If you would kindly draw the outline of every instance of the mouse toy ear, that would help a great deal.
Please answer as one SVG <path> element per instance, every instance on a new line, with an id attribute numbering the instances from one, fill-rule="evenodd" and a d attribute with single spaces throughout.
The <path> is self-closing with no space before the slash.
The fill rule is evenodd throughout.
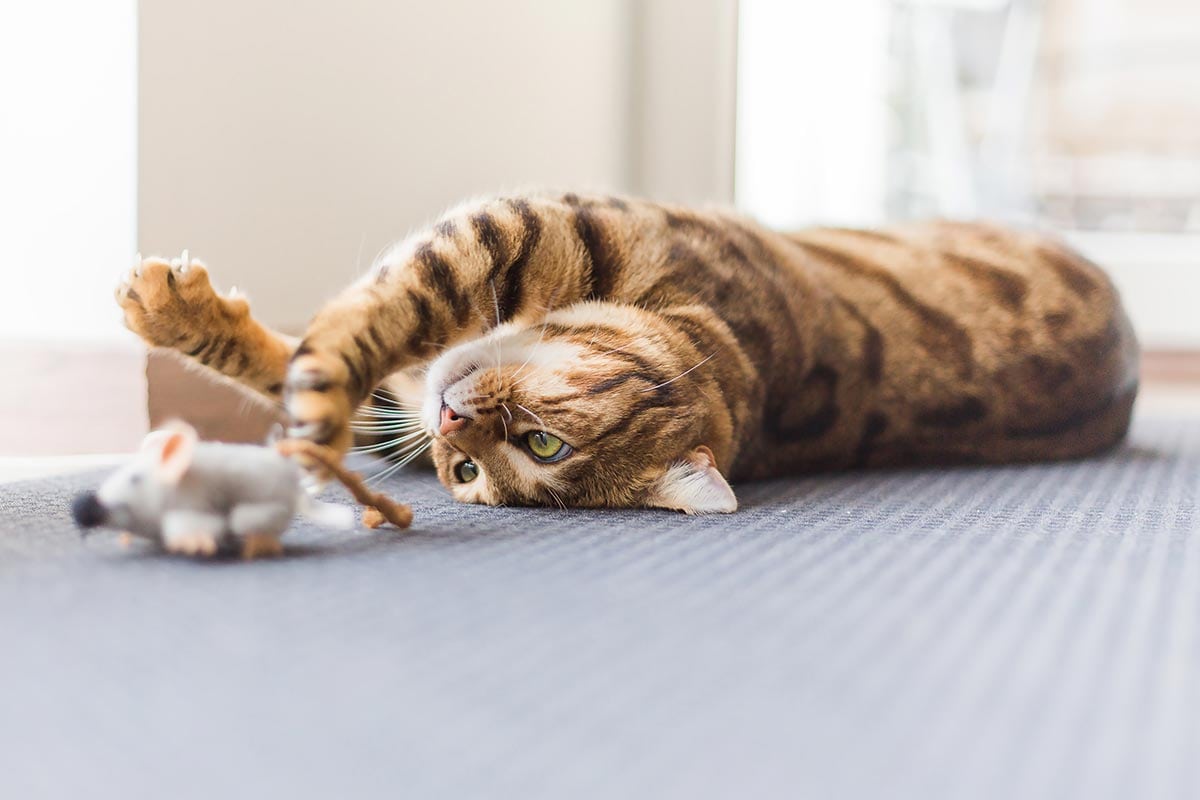
<path id="1" fill-rule="evenodd" d="M 688 514 L 727 513 L 737 510 L 737 498 L 728 483 L 717 468 L 715 458 L 710 448 L 702 445 L 693 449 L 681 460 L 674 463 L 651 486 L 645 501 L 645 506 L 683 511 Z"/>
<path id="2" fill-rule="evenodd" d="M 153 432 L 147 436 L 143 443 L 143 450 L 152 450 L 156 455 L 156 466 L 158 474 L 165 483 L 172 485 L 177 484 L 191 464 L 198 437 L 195 430 L 190 426 L 181 422 L 172 422 L 161 430 Z"/>

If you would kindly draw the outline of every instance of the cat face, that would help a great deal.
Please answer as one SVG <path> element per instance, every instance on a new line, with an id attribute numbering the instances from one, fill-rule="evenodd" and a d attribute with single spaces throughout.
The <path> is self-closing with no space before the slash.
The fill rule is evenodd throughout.
<path id="1" fill-rule="evenodd" d="M 615 507 L 657 506 L 695 513 L 735 510 L 737 502 L 719 470 L 706 438 L 707 394 L 698 388 L 696 377 L 675 368 L 669 335 L 632 312 L 594 303 L 548 315 L 528 328 L 514 323 L 499 326 L 487 335 L 449 350 L 430 365 L 421 419 L 434 440 L 432 451 L 439 478 L 460 501 L 486 504 Z"/>

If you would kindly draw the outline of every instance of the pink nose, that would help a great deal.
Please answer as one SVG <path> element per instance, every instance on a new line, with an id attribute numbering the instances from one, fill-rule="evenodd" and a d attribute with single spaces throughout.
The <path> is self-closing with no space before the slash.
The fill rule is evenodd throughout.
<path id="1" fill-rule="evenodd" d="M 441 410 L 440 421 L 440 434 L 446 435 L 465 426 L 468 420 L 464 417 L 458 415 L 447 405 L 443 405 Z"/>

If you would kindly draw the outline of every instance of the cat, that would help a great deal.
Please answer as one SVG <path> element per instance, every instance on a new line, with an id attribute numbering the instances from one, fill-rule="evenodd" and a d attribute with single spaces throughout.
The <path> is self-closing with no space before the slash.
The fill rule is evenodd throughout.
<path id="1" fill-rule="evenodd" d="M 151 258 L 139 264 L 116 291 L 127 325 L 151 345 L 171 349 L 265 396 L 287 410 L 291 433 L 347 452 L 358 429 L 368 451 L 397 450 L 406 457 L 429 445 L 438 476 L 457 500 L 485 504 L 668 508 L 690 513 L 731 512 L 738 504 L 729 483 L 825 470 L 907 464 L 1022 461 L 1084 457 L 1113 447 L 1127 432 L 1137 388 L 1138 345 L 1114 286 L 1098 267 L 1049 236 L 979 223 L 939 221 L 865 230 L 818 228 L 796 233 L 773 232 L 729 211 L 690 209 L 627 197 L 523 194 L 466 204 L 385 252 L 370 272 L 318 312 L 300 341 L 279 335 L 253 319 L 245 298 L 216 294 L 202 265 Z"/>

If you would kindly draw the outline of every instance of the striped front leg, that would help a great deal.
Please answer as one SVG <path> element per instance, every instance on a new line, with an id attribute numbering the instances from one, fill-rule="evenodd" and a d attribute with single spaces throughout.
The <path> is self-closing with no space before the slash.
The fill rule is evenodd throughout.
<path id="1" fill-rule="evenodd" d="M 182 258 L 169 261 L 159 258 L 144 259 L 135 266 L 116 289 L 116 298 L 124 313 L 125 325 L 151 346 L 169 349 L 275 400 L 280 399 L 287 366 L 294 344 L 287 338 L 270 330 L 251 317 L 247 300 L 236 295 L 221 296 L 212 287 L 206 268 L 198 262 L 190 260 L 185 253 Z"/>
<path id="2" fill-rule="evenodd" d="M 387 375 L 431 360 L 445 348 L 499 324 L 539 317 L 556 304 L 566 305 L 585 296 L 595 281 L 583 261 L 572 208 L 563 203 L 512 198 L 489 201 L 461 209 L 423 233 L 416 234 L 385 255 L 372 273 L 337 298 L 315 318 L 289 366 L 285 402 L 292 421 L 291 434 L 345 451 L 351 444 L 349 417 Z"/>

